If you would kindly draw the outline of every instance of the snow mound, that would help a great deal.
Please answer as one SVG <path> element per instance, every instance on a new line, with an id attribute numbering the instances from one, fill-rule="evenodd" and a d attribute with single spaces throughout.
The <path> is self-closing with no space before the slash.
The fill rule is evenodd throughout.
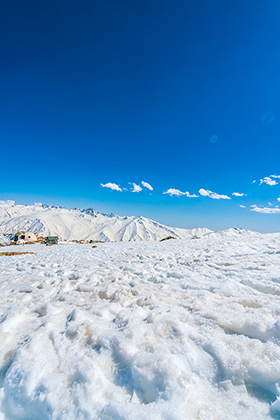
<path id="1" fill-rule="evenodd" d="M 260 235 L 260 234 L 261 233 L 248 230 L 241 228 L 228 228 L 230 229 L 215 231 L 217 232 L 210 232 L 206 234 L 207 236 L 214 237 L 228 237 L 226 238 L 241 236 L 241 235 L 245 236 L 249 235 L 253 236 Z"/>

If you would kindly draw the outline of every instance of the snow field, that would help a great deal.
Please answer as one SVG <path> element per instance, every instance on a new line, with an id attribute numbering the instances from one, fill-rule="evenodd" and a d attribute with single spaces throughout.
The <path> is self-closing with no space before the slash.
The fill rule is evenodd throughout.
<path id="1" fill-rule="evenodd" d="M 117 243 L 101 244 L 94 249 L 89 245 L 63 245 L 48 247 L 37 245 L 9 247 L 9 251 L 34 251 L 36 255 L 0 257 L 0 420 L 89 419 L 139 420 L 226 419 L 280 419 L 280 264 L 280 234 L 263 235 L 231 230 L 225 232 L 207 235 L 197 240 L 172 240 L 159 243 Z"/>

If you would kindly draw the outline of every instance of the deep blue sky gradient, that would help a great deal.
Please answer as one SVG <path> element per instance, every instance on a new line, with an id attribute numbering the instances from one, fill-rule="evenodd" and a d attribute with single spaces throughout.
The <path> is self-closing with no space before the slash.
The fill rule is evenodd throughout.
<path id="1" fill-rule="evenodd" d="M 0 199 L 14 199 L 19 203 L 45 202 L 72 207 L 92 206 L 101 211 L 147 216 L 170 225 L 182 227 L 205 226 L 214 229 L 238 226 L 261 231 L 280 231 L 280 214 L 261 214 L 250 211 L 252 205 L 275 208 L 279 203 L 280 185 L 270 186 L 258 180 L 270 175 L 279 175 L 280 129 L 280 3 L 275 0 L 196 0 L 160 0 L 86 0 L 82 1 L 50 0 L 46 2 L 11 0 L 0 3 L 0 118 L 1 164 Z M 230 196 L 231 200 L 216 200 L 197 194 L 200 188 Z M 163 194 L 169 187 L 199 195 L 197 198 L 179 197 Z M 139 185 L 141 181 L 149 182 L 154 188 L 153 193 L 146 189 L 138 193 L 130 192 L 132 181 Z M 129 190 L 118 192 L 99 186 L 109 181 Z M 245 197 L 233 197 L 232 192 L 246 193 Z M 216 143 L 209 141 L 213 135 L 219 136 Z"/>

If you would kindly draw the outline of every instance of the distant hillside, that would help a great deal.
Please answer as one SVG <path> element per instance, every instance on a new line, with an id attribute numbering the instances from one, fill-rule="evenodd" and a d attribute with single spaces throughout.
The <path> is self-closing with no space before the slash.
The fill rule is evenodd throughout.
<path id="1" fill-rule="evenodd" d="M 80 240 L 126 241 L 154 241 L 162 239 L 168 236 L 174 236 L 181 239 L 196 236 L 201 236 L 210 232 L 210 230 L 205 228 L 185 229 L 167 227 L 148 218 L 131 216 L 129 217 L 121 217 L 117 215 L 109 214 L 103 214 L 91 208 L 83 210 L 79 209 L 67 209 L 63 207 L 39 204 L 29 205 L 17 205 L 12 201 L 0 201 L 0 233 L 15 233 L 19 231 L 30 231 L 39 234 L 40 236 L 57 235 L 62 239 L 71 240 L 75 239 Z"/>

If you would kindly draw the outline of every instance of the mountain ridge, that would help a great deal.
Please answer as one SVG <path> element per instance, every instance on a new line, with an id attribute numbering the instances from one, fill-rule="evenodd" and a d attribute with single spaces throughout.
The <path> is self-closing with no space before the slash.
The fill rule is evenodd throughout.
<path id="1" fill-rule="evenodd" d="M 179 239 L 184 239 L 196 236 L 202 236 L 213 231 L 206 228 L 195 228 L 191 229 L 175 228 L 167 226 L 142 216 L 117 216 L 119 215 L 101 213 L 90 207 L 86 209 L 68 209 L 63 206 L 54 206 L 45 204 L 37 203 L 33 205 L 21 205 L 9 200 L 10 201 L 0 201 L 0 234 L 11 234 L 20 231 L 30 231 L 41 236 L 58 235 L 61 239 L 70 240 L 95 240 L 128 242 L 133 241 L 155 241 L 171 235 Z"/>

